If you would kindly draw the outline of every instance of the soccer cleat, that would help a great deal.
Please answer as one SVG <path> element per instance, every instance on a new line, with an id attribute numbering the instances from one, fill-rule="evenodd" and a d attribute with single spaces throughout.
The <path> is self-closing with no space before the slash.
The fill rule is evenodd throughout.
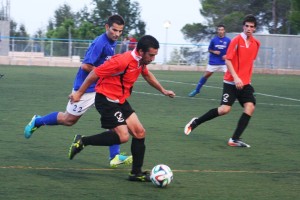
<path id="1" fill-rule="evenodd" d="M 129 181 L 134 181 L 147 182 L 151 182 L 150 175 L 150 173 L 146 171 L 144 172 L 142 172 L 138 174 L 135 174 L 129 173 Z"/>
<path id="2" fill-rule="evenodd" d="M 190 94 L 189 92 L 189 97 L 194 97 L 197 93 L 198 95 L 199 91 L 193 90 Z"/>
<path id="3" fill-rule="evenodd" d="M 78 154 L 84 147 L 84 146 L 81 139 L 82 139 L 82 136 L 80 135 L 75 135 L 73 142 L 70 147 L 69 152 L 69 159 L 72 160 L 76 154 Z"/>
<path id="4" fill-rule="evenodd" d="M 25 138 L 29 139 L 35 130 L 36 131 L 39 128 L 35 126 L 35 121 L 37 118 L 41 118 L 42 117 L 38 115 L 34 115 L 29 123 L 25 126 L 24 133 Z"/>
<path id="5" fill-rule="evenodd" d="M 123 164 L 128 165 L 132 164 L 133 159 L 132 156 L 127 156 L 122 154 L 118 154 L 112 159 L 111 159 L 110 163 L 110 167 L 114 168 L 118 167 L 118 166 Z"/>
<path id="6" fill-rule="evenodd" d="M 234 140 L 231 138 L 230 138 L 228 142 L 228 145 L 234 147 L 248 147 L 249 149 L 250 145 L 247 144 L 238 139 Z"/>
<path id="7" fill-rule="evenodd" d="M 189 135 L 193 129 L 195 127 L 192 127 L 192 125 L 195 119 L 198 119 L 196 118 L 192 118 L 191 121 L 189 121 L 186 125 L 184 129 L 184 133 L 187 135 Z"/>

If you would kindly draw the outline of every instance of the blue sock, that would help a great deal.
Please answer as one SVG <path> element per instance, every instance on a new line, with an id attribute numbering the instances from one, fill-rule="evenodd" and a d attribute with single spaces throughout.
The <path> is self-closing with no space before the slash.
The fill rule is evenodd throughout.
<path id="1" fill-rule="evenodd" d="M 110 146 L 109 147 L 110 155 L 110 159 L 113 159 L 116 155 L 120 153 L 120 145 L 118 144 Z"/>
<path id="2" fill-rule="evenodd" d="M 197 92 L 200 92 L 201 87 L 206 83 L 207 79 L 205 77 L 201 77 L 201 78 L 198 83 L 196 89 Z"/>
<path id="3" fill-rule="evenodd" d="M 45 125 L 58 125 L 57 121 L 57 117 L 59 112 L 53 112 L 49 114 L 41 117 L 42 118 L 37 118 L 35 121 L 35 126 L 38 127 Z"/>

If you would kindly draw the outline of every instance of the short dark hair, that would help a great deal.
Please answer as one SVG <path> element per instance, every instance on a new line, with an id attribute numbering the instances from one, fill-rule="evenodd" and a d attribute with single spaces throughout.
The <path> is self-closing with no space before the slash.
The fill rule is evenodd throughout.
<path id="1" fill-rule="evenodd" d="M 149 50 L 149 48 L 159 49 L 159 41 L 158 43 L 157 39 L 150 35 L 146 35 L 142 37 L 141 37 L 138 42 L 137 45 L 137 50 L 141 50 L 140 49 L 144 52 L 148 52 Z"/>
<path id="2" fill-rule="evenodd" d="M 113 14 L 115 15 L 111 15 L 108 19 L 106 23 L 110 27 L 115 23 L 119 25 L 125 25 L 125 22 L 122 16 L 117 14 Z"/>
<path id="3" fill-rule="evenodd" d="M 225 25 L 224 24 L 220 24 L 216 27 L 219 28 L 221 27 L 225 29 Z"/>
<path id="4" fill-rule="evenodd" d="M 257 24 L 257 22 L 255 16 L 251 14 L 247 14 L 249 15 L 246 15 L 243 21 L 243 25 L 245 25 L 246 22 L 249 22 L 254 23 L 255 28 Z"/>

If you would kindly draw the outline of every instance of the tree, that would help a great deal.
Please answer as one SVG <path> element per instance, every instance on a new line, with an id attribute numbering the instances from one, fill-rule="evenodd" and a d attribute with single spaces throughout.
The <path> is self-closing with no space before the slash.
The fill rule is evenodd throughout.
<path id="1" fill-rule="evenodd" d="M 140 14 L 141 10 L 138 2 L 132 2 L 132 4 L 130 0 L 93 0 L 94 4 L 95 4 L 95 8 L 92 14 L 92 20 L 98 25 L 104 27 L 107 18 L 113 14 L 119 14 L 124 18 L 125 22 L 124 35 L 127 35 L 128 33 L 133 31 L 133 35 L 137 38 L 138 38 L 145 34 L 145 29 L 146 25 L 145 22 L 140 19 Z"/>
<path id="2" fill-rule="evenodd" d="M 98 25 L 95 21 L 93 21 L 91 13 L 85 5 L 84 8 L 80 10 L 80 11 L 76 13 L 75 21 L 77 29 L 77 32 L 76 37 L 80 39 L 90 40 L 94 38 L 100 34 L 98 33 L 102 33 L 105 32 L 104 24 L 103 26 Z"/>
<path id="3" fill-rule="evenodd" d="M 104 27 L 108 17 L 112 15 L 117 13 L 124 17 L 125 22 L 124 35 L 126 35 L 130 32 L 133 32 L 133 35 L 137 38 L 145 34 L 145 30 L 146 24 L 140 18 L 140 8 L 137 2 L 130 3 L 132 2 L 129 0 L 93 0 L 93 4 L 95 7 L 90 10 L 85 6 L 78 13 L 74 13 L 69 5 L 65 4 L 59 7 L 55 12 L 54 19 L 50 20 L 48 24 L 47 31 L 47 37 L 52 38 L 63 38 L 67 39 L 69 36 L 68 27 L 65 25 L 69 25 L 71 28 L 72 37 L 78 39 L 88 39 L 92 40 L 97 36 L 105 31 Z"/>
<path id="4" fill-rule="evenodd" d="M 15 21 L 11 20 L 10 23 L 10 37 L 27 37 L 30 35 L 27 32 L 24 24 L 20 24 L 18 27 L 18 25 Z"/>
<path id="5" fill-rule="evenodd" d="M 208 37 L 215 33 L 215 27 L 219 24 L 225 24 L 227 32 L 241 32 L 241 23 L 245 15 L 252 14 L 256 16 L 258 21 L 257 31 L 265 29 L 271 33 L 284 34 L 298 34 L 300 29 L 299 26 L 299 13 L 300 11 L 299 0 L 267 0 L 263 1 L 259 0 L 219 0 L 198 0 L 202 6 L 199 11 L 200 11 L 201 15 L 205 17 L 206 21 L 205 23 L 190 24 L 186 24 L 181 30 L 185 38 L 194 42 L 199 41 L 203 38 Z"/>
<path id="6" fill-rule="evenodd" d="M 71 8 L 68 4 L 64 4 L 61 6 L 56 10 L 55 9 L 54 19 L 54 23 L 55 27 L 59 27 L 66 21 L 64 20 L 72 19 L 72 21 L 75 17 L 75 15 L 72 11 Z"/>
<path id="7" fill-rule="evenodd" d="M 71 8 L 68 4 L 64 4 L 61 6 L 55 11 L 54 18 L 53 20 L 49 20 L 48 29 L 47 33 L 46 34 L 48 38 L 59 38 L 68 39 L 69 37 L 69 31 L 75 32 L 74 30 L 75 26 L 75 22 L 74 17 L 75 19 L 75 15 L 72 11 Z M 69 28 L 70 26 L 71 30 Z"/>
<path id="8" fill-rule="evenodd" d="M 289 15 L 289 33 L 292 34 L 300 34 L 300 4 L 299 0 L 292 0 L 291 3 L 291 9 Z"/>
<path id="9" fill-rule="evenodd" d="M 186 60 L 182 57 L 182 55 L 180 51 L 183 51 L 184 47 L 180 47 L 182 48 L 179 50 L 176 48 L 172 51 L 170 55 L 170 59 L 167 64 L 185 65 L 186 64 Z"/>
<path id="10" fill-rule="evenodd" d="M 17 37 L 16 39 L 14 38 L 10 38 L 10 43 L 13 44 L 9 47 L 12 48 L 9 50 L 14 51 L 22 51 L 26 50 L 27 47 L 29 43 L 25 38 L 29 37 L 29 34 L 28 34 L 24 25 L 25 24 L 22 24 L 18 25 L 15 21 L 11 20 L 10 23 L 10 37 Z M 18 46 L 14 41 L 17 40 L 25 40 L 21 42 L 18 42 Z"/>

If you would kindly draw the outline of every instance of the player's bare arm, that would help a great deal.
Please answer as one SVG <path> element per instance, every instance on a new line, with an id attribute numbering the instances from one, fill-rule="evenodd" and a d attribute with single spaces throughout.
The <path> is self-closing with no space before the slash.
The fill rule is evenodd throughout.
<path id="1" fill-rule="evenodd" d="M 148 83 L 150 85 L 159 91 L 163 94 L 172 98 L 174 98 L 176 94 L 173 91 L 164 89 L 163 87 L 152 73 L 149 71 L 148 75 L 144 75 L 143 73 L 143 77 Z"/>
<path id="2" fill-rule="evenodd" d="M 95 73 L 94 71 L 91 71 L 79 89 L 75 92 L 70 94 L 69 97 L 69 98 L 72 103 L 77 102 L 79 101 L 81 97 L 85 92 L 89 86 L 93 83 L 97 81 L 98 77 Z"/>
<path id="3" fill-rule="evenodd" d="M 217 50 L 210 50 L 208 51 L 216 55 L 220 55 L 221 52 Z"/>
<path id="4" fill-rule="evenodd" d="M 82 63 L 81 67 L 84 71 L 89 72 L 90 72 L 96 67 L 90 64 Z"/>

